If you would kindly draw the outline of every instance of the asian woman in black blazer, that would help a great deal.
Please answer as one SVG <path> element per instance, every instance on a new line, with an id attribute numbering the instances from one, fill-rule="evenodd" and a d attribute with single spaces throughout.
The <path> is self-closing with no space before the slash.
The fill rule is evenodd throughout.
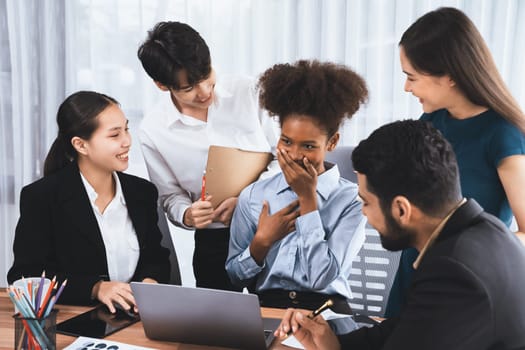
<path id="1" fill-rule="evenodd" d="M 115 312 L 115 304 L 119 304 L 125 309 L 136 308 L 129 281 L 167 282 L 170 274 L 169 251 L 160 245 L 161 234 L 157 225 L 157 191 L 153 184 L 143 179 L 122 173 L 128 166 L 128 154 L 131 144 L 126 118 L 114 98 L 95 92 L 81 91 L 70 96 L 61 104 L 57 116 L 59 132 L 46 158 L 43 178 L 23 188 L 20 197 L 20 216 L 14 242 L 14 263 L 7 275 L 9 284 L 23 276 L 39 276 L 45 269 L 47 276 L 56 275 L 58 281 L 69 280 L 58 302 L 83 305 L 99 301 L 107 305 L 111 312 Z"/>

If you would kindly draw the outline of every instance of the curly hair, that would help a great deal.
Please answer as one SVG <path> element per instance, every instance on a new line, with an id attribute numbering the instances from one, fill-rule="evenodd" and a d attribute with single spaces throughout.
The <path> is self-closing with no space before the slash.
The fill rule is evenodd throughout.
<path id="1" fill-rule="evenodd" d="M 261 107 L 267 110 L 273 116 L 278 116 L 281 128 L 285 119 L 291 115 L 297 114 L 311 117 L 326 131 L 328 136 L 332 137 L 338 130 L 344 118 L 350 118 L 368 98 L 368 89 L 363 78 L 346 66 L 327 62 L 301 60 L 293 64 L 277 64 L 265 71 L 260 78 L 258 83 L 260 102 Z"/>
<path id="2" fill-rule="evenodd" d="M 206 43 L 199 33 L 187 24 L 176 22 L 159 22 L 148 33 L 148 37 L 139 48 L 137 53 L 144 69 L 151 78 L 165 86 L 173 88 L 177 90 L 181 88 L 177 73 L 185 69 L 187 76 L 188 84 L 192 86 L 208 77 L 211 72 L 211 59 L 209 49 Z"/>

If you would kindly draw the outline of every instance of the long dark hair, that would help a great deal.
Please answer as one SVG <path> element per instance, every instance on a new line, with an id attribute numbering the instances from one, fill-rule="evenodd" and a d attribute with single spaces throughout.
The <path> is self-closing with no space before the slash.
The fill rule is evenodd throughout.
<path id="1" fill-rule="evenodd" d="M 408 28 L 403 35 L 399 44 L 403 49 L 412 66 L 419 72 L 437 76 L 449 75 L 459 88 L 472 103 L 490 108 L 525 132 L 525 116 L 519 105 L 511 94 L 498 71 L 490 51 L 478 30 L 470 19 L 458 9 L 443 7 L 425 14 L 421 17 Z"/>
<path id="2" fill-rule="evenodd" d="M 98 126 L 97 116 L 110 105 L 119 103 L 115 99 L 103 94 L 91 91 L 79 91 L 69 96 L 60 106 L 57 113 L 58 134 L 49 151 L 45 160 L 44 167 L 44 176 L 51 174 L 63 168 L 72 162 L 77 160 L 78 155 L 71 143 L 71 139 L 76 136 L 88 140 L 91 136 Z"/>

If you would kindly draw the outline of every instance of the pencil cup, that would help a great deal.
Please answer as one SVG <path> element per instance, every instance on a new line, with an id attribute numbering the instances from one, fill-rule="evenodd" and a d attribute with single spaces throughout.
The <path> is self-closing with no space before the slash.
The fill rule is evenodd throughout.
<path id="1" fill-rule="evenodd" d="M 16 314 L 13 316 L 15 323 L 15 340 L 14 349 L 19 349 L 26 350 L 39 348 L 35 345 L 38 344 L 41 349 L 54 350 L 56 349 L 56 317 L 58 310 L 53 309 L 47 317 L 37 318 L 23 318 L 20 314 Z"/>
<path id="2" fill-rule="evenodd" d="M 30 278 L 19 279 L 13 282 L 13 286 L 18 289 L 20 290 L 27 291 L 28 285 L 29 285 L 29 281 L 31 281 L 32 289 L 33 289 L 32 294 L 37 294 L 35 293 L 34 293 L 37 289 L 40 283 L 41 279 L 41 277 L 28 277 Z M 44 279 L 44 284 L 42 292 L 42 296 L 45 296 L 49 287 L 51 283 L 51 280 L 47 278 Z M 19 312 L 15 304 L 15 314 Z"/>

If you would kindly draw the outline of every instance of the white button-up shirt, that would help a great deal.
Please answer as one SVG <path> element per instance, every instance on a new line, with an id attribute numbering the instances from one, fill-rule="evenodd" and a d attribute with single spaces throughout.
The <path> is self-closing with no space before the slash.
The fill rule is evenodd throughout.
<path id="1" fill-rule="evenodd" d="M 109 277 L 111 281 L 129 282 L 134 275 L 138 262 L 140 254 L 140 249 L 136 233 L 129 215 L 119 179 L 116 173 L 112 173 L 115 180 L 116 188 L 115 196 L 108 205 L 102 214 L 95 203 L 98 196 L 97 193 L 87 180 L 81 173 L 81 178 L 86 190 L 100 230 L 105 247 L 106 253 Z"/>
<path id="2" fill-rule="evenodd" d="M 249 78 L 236 78 L 238 79 L 220 80 L 215 87 L 215 100 L 208 110 L 208 117 L 206 122 L 181 114 L 173 103 L 169 93 L 164 94 L 163 98 L 154 109 L 148 112 L 141 123 L 140 138 L 144 157 L 151 181 L 157 186 L 159 193 L 159 200 L 170 221 L 181 227 L 188 228 L 183 223 L 184 211 L 201 196 L 202 175 L 206 165 L 209 145 L 214 145 L 239 148 L 244 150 L 269 152 L 277 143 L 279 129 L 276 121 L 260 108 L 254 80 Z M 222 223 L 212 223 L 209 228 L 225 227 Z"/>

